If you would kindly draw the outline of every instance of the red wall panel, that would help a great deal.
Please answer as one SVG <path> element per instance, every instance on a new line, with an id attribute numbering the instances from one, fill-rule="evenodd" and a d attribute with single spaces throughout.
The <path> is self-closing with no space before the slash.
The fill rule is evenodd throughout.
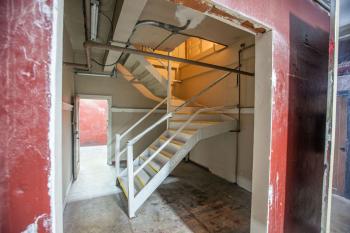
<path id="1" fill-rule="evenodd" d="M 79 109 L 79 122 L 80 144 L 81 146 L 102 145 L 107 145 L 107 124 L 108 104 L 107 100 L 81 99 Z"/>
<path id="2" fill-rule="evenodd" d="M 1 0 L 0 5 L 0 26 L 1 30 L 0 37 L 0 107 L 0 232 L 13 233 L 23 232 L 29 226 L 37 226 L 40 232 L 51 232 L 51 214 L 49 190 L 48 186 L 50 170 L 49 130 L 50 92 L 50 55 L 52 36 L 52 1 L 16 0 Z"/>

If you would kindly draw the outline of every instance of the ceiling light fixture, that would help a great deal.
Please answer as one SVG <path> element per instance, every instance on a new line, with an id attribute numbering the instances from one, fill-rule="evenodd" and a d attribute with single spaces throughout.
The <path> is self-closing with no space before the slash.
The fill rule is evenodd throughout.
<path id="1" fill-rule="evenodd" d="M 85 76 L 100 77 L 106 77 L 110 78 L 113 77 L 113 74 L 107 73 L 97 73 L 81 71 L 76 71 L 75 74 L 79 76 Z"/>
<path id="2" fill-rule="evenodd" d="M 91 13 L 90 17 L 91 18 L 90 31 L 90 39 L 94 41 L 96 41 L 97 37 L 98 25 L 99 7 L 99 1 L 97 0 L 91 0 L 90 5 L 91 3 Z"/>

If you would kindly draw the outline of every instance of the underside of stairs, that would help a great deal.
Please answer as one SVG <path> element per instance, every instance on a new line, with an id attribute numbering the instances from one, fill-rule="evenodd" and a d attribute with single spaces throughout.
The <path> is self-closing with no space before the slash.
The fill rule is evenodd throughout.
<path id="1" fill-rule="evenodd" d="M 155 101 L 160 102 L 167 97 L 167 92 L 168 80 L 160 74 L 157 70 L 147 59 L 142 56 L 135 55 L 129 54 L 125 61 L 123 65 L 119 64 L 117 65 L 117 69 L 127 81 L 129 81 L 141 94 L 147 98 Z M 180 99 L 173 96 L 171 101 L 173 106 L 177 106 L 181 105 L 184 101 Z"/>
<path id="2" fill-rule="evenodd" d="M 128 197 L 129 193 L 128 188 L 129 188 L 127 168 L 119 174 L 118 182 L 125 195 L 128 200 L 129 206 L 129 217 L 134 217 L 136 211 L 157 188 L 194 147 L 201 140 L 217 135 L 233 130 L 237 128 L 237 121 L 229 116 L 214 112 L 203 113 L 199 114 L 184 128 L 179 132 L 177 132 L 192 115 L 190 112 L 180 112 L 173 115 L 169 122 L 169 128 L 158 138 L 143 152 L 134 159 L 133 166 L 134 171 L 139 170 L 134 179 L 134 190 L 132 200 Z M 162 149 L 159 152 L 151 161 L 150 157 L 170 138 L 175 135 L 176 134 L 174 138 Z M 149 162 L 140 170 L 140 166 L 147 161 Z"/>

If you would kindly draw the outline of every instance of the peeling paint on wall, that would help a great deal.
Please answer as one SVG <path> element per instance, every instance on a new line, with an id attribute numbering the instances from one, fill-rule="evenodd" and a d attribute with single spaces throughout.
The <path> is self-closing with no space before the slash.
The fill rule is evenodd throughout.
<path id="1" fill-rule="evenodd" d="M 21 232 L 25 230 L 36 230 L 40 232 L 50 232 L 50 198 L 49 193 L 50 153 L 48 142 L 49 112 L 50 104 L 49 73 L 50 55 L 52 32 L 52 11 L 53 5 L 52 1 L 36 0 L 6 0 L 0 2 L 0 26 L 3 30 L 0 36 L 0 57 L 3 62 L 0 65 L 0 85 L 2 89 L 0 96 L 0 185 L 0 232 Z M 36 217 L 45 214 L 45 221 L 35 221 Z"/>
<path id="2" fill-rule="evenodd" d="M 26 229 L 21 233 L 38 233 L 38 224 L 39 220 L 44 219 L 42 220 L 43 222 L 44 227 L 48 232 L 50 228 L 50 220 L 48 219 L 46 214 L 43 214 L 35 218 L 34 222 L 26 227 Z"/>

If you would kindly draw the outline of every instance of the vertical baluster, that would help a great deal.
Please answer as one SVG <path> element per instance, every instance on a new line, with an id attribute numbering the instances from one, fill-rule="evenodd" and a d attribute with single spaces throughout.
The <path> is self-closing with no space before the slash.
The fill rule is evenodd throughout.
<path id="1" fill-rule="evenodd" d="M 116 134 L 115 139 L 115 165 L 116 173 L 117 177 L 119 177 L 120 171 L 120 138 L 121 140 L 120 134 Z"/>
<path id="2" fill-rule="evenodd" d="M 133 157 L 133 146 L 129 141 L 127 144 L 127 162 L 128 180 L 128 207 L 129 217 L 131 218 L 135 216 L 134 203 L 134 176 Z"/>

